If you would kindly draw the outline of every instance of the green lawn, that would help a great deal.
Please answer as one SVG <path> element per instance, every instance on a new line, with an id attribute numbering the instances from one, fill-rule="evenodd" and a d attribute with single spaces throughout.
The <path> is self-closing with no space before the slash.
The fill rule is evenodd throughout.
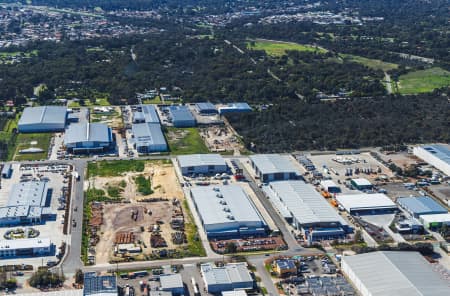
<path id="1" fill-rule="evenodd" d="M 450 72 L 438 67 L 435 67 L 424 70 L 421 70 L 408 73 L 399 77 L 398 90 L 401 94 L 414 94 L 421 93 L 430 92 L 437 88 L 445 87 L 450 85 Z"/>
<path id="2" fill-rule="evenodd" d="M 381 70 L 385 72 L 394 69 L 398 68 L 398 64 L 390 63 L 375 59 L 371 59 L 359 56 L 353 55 L 342 54 L 341 57 L 348 61 L 352 61 L 358 63 L 359 63 L 373 69 L 377 70 Z"/>
<path id="3" fill-rule="evenodd" d="M 322 48 L 310 45 L 304 45 L 296 43 L 285 42 L 265 41 L 260 40 L 253 42 L 247 42 L 247 48 L 253 50 L 264 50 L 268 55 L 275 56 L 281 56 L 285 54 L 289 50 L 304 51 L 321 53 L 325 53 L 328 51 Z"/>
<path id="4" fill-rule="evenodd" d="M 50 144 L 50 140 L 53 134 L 49 133 L 27 133 L 23 134 L 20 134 L 17 136 L 14 160 L 18 161 L 31 160 L 36 160 L 47 159 L 48 153 L 48 149 Z M 44 150 L 43 152 L 37 153 L 23 154 L 19 154 L 19 150 L 26 149 L 31 147 L 36 148 L 40 148 Z M 38 143 L 34 145 L 30 143 L 34 141 Z"/>
<path id="5" fill-rule="evenodd" d="M 153 191 L 151 185 L 151 181 L 149 177 L 146 178 L 144 175 L 140 175 L 134 178 L 137 187 L 137 191 L 143 195 L 149 195 L 153 193 Z"/>
<path id="6" fill-rule="evenodd" d="M 198 234 L 198 230 L 191 212 L 187 202 L 188 201 L 184 200 L 183 203 L 184 210 L 186 214 L 187 217 L 189 217 L 189 221 L 186 221 L 185 226 L 186 237 L 188 242 L 188 248 L 189 256 L 206 256 L 206 252 L 204 248 L 201 240 Z"/>
<path id="7" fill-rule="evenodd" d="M 151 99 L 147 99 L 143 100 L 143 103 L 146 104 L 161 104 L 162 102 L 160 96 L 155 96 L 155 98 Z"/>
<path id="8" fill-rule="evenodd" d="M 123 173 L 128 172 L 143 172 L 145 168 L 145 160 L 116 160 L 110 161 L 104 160 L 102 161 L 89 162 L 88 167 L 88 177 L 97 176 L 103 177 L 114 176 L 119 176 Z"/>
<path id="9" fill-rule="evenodd" d="M 167 128 L 166 137 L 168 140 L 169 149 L 172 154 L 189 154 L 204 153 L 208 153 L 209 151 L 199 133 L 198 128 L 178 128 L 171 127 Z"/>

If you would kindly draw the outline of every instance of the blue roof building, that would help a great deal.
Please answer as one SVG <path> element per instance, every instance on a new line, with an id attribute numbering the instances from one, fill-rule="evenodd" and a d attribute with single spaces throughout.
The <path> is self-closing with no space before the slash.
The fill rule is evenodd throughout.
<path id="1" fill-rule="evenodd" d="M 218 112 L 218 111 L 215 106 L 215 105 L 209 102 L 201 102 L 195 104 L 195 108 L 196 112 L 202 115 L 206 115 L 217 114 Z"/>
<path id="2" fill-rule="evenodd" d="M 230 103 L 225 106 L 220 107 L 218 108 L 219 112 L 219 114 L 234 113 L 252 112 L 252 109 L 247 103 L 243 102 L 238 102 L 236 103 Z"/>
<path id="3" fill-rule="evenodd" d="M 142 105 L 139 107 L 140 111 L 133 112 L 133 123 L 160 123 L 160 120 L 156 110 L 155 106 L 151 105 Z"/>
<path id="4" fill-rule="evenodd" d="M 432 145 L 427 145 L 415 147 L 414 146 L 413 151 L 414 155 L 422 159 L 436 168 L 441 171 L 448 176 L 450 176 L 450 147 L 447 145 L 437 144 Z"/>
<path id="5" fill-rule="evenodd" d="M 401 197 L 397 199 L 397 203 L 414 217 L 417 218 L 422 215 L 433 214 L 444 214 L 448 212 L 446 209 L 433 199 L 427 196 L 422 196 L 420 197 Z"/>
<path id="6" fill-rule="evenodd" d="M 178 127 L 192 127 L 196 126 L 196 121 L 194 117 L 190 111 L 187 106 L 170 106 L 169 108 L 168 106 L 169 116 L 172 121 L 173 126 Z"/>
<path id="7" fill-rule="evenodd" d="M 118 292 L 116 276 L 110 275 L 98 275 L 94 272 L 86 272 L 84 275 L 84 283 L 83 296 L 95 296 L 99 295 L 106 296 L 114 296 L 118 295 Z"/>
<path id="8" fill-rule="evenodd" d="M 132 132 L 134 140 L 134 146 L 139 153 L 163 152 L 168 150 L 167 144 L 160 125 L 153 123 L 138 123 L 132 125 Z"/>

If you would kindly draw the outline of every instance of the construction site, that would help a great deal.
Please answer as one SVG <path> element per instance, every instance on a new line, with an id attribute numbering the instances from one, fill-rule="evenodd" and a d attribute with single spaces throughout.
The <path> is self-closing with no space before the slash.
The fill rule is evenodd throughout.
<path id="1" fill-rule="evenodd" d="M 172 164 L 162 161 L 146 162 L 143 172 L 126 172 L 118 176 L 94 176 L 89 179 L 90 186 L 88 192 L 95 192 L 94 200 L 90 204 L 90 218 L 87 226 L 89 231 L 89 241 L 87 263 L 94 264 L 135 260 L 146 260 L 164 257 L 169 253 L 187 246 L 187 239 L 184 231 L 186 219 L 185 209 L 183 204 L 184 196 L 178 181 Z M 101 194 L 101 198 L 96 198 Z"/>
<path id="2" fill-rule="evenodd" d="M 204 140 L 206 145 L 211 152 L 221 153 L 222 152 L 227 152 L 240 151 L 244 148 L 242 144 L 236 136 L 228 126 L 222 125 L 213 125 L 200 129 L 200 135 Z"/>

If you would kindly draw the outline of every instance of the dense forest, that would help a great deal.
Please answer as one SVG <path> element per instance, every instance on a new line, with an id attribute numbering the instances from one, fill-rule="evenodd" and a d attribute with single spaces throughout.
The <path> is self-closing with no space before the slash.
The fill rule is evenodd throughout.
<path id="1" fill-rule="evenodd" d="M 315 149 L 357 148 L 371 146 L 379 146 L 402 143 L 445 142 L 450 142 L 450 111 L 448 97 L 437 91 L 435 93 L 416 96 L 392 96 L 388 98 L 377 98 L 362 100 L 341 100 L 331 103 L 309 104 L 300 101 L 277 105 L 266 111 L 246 114 L 237 114 L 228 116 L 229 121 L 243 138 L 248 148 L 256 152 L 273 152 Z"/>

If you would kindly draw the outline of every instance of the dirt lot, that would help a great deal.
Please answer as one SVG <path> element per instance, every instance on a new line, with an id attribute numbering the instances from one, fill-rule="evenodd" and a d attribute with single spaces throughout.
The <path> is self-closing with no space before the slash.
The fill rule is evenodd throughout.
<path id="1" fill-rule="evenodd" d="M 104 107 L 108 109 L 106 109 L 102 112 L 96 110 L 92 110 L 91 113 L 91 122 L 99 122 L 107 124 L 114 129 L 118 129 L 123 128 L 122 114 L 121 111 L 120 107 L 116 106 L 117 107 Z"/>
<path id="2" fill-rule="evenodd" d="M 150 255 L 155 248 L 151 248 L 150 239 L 154 225 L 159 225 L 159 232 L 166 242 L 168 249 L 174 249 L 185 244 L 174 245 L 172 241 L 172 234 L 176 232 L 170 225 L 175 209 L 180 209 L 184 196 L 172 165 L 161 162 L 146 163 L 144 172 L 129 172 L 117 177 L 91 177 L 91 185 L 98 189 L 102 189 L 110 198 L 121 198 L 121 203 L 105 203 L 103 209 L 103 224 L 100 229 L 100 239 L 95 248 L 97 264 L 107 263 L 112 259 L 121 259 L 114 256 L 114 243 L 117 232 L 133 233 L 135 237 L 133 244 L 142 248 L 142 253 L 132 255 L 136 259 L 144 259 L 145 255 Z M 146 195 L 139 193 L 136 179 L 139 175 L 150 179 L 153 193 Z M 119 197 L 111 196 L 118 193 Z M 174 204 L 173 200 L 179 200 Z"/>
<path id="3" fill-rule="evenodd" d="M 204 140 L 206 145 L 210 150 L 212 152 L 240 151 L 244 149 L 243 145 L 239 142 L 237 138 L 229 128 L 225 126 L 208 126 L 210 127 L 200 129 L 200 134 Z"/>

